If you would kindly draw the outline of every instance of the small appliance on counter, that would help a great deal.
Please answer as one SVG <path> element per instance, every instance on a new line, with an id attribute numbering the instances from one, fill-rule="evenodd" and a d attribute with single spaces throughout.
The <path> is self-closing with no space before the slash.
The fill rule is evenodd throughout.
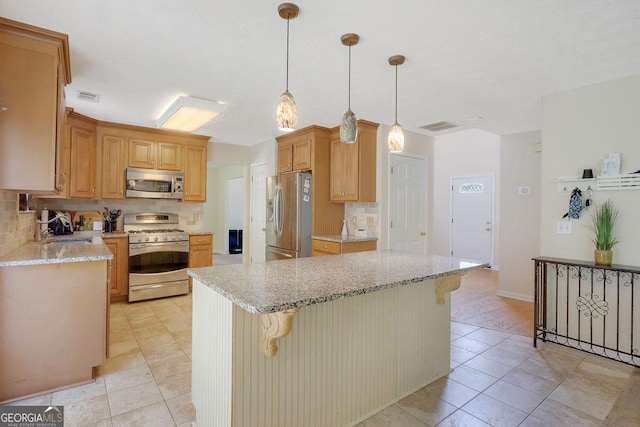
<path id="1" fill-rule="evenodd" d="M 48 220 L 52 220 L 58 216 L 58 218 L 51 222 L 47 227 L 52 231 L 54 235 L 58 235 L 73 234 L 73 227 L 71 214 L 67 211 L 57 211 L 49 210 Z"/>

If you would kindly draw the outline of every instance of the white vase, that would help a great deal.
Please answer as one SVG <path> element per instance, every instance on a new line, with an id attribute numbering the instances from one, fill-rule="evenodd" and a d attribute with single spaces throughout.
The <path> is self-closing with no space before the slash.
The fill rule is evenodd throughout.
<path id="1" fill-rule="evenodd" d="M 346 239 L 348 236 L 347 222 L 345 218 L 343 221 L 341 236 L 343 239 Z"/>

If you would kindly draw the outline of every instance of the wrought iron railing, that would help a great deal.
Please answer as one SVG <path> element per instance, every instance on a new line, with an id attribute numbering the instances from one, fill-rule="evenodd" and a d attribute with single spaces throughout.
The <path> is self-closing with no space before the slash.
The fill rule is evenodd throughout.
<path id="1" fill-rule="evenodd" d="M 547 341 L 589 352 L 635 366 L 640 367 L 640 305 L 636 287 L 640 286 L 640 267 L 615 265 L 611 266 L 600 266 L 590 262 L 546 257 L 533 258 L 535 265 L 535 290 L 534 337 L 533 344 L 537 347 L 537 340 Z"/>

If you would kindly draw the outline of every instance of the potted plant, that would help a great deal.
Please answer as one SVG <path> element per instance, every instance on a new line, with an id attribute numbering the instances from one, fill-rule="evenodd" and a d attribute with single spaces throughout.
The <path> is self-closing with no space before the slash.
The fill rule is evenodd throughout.
<path id="1" fill-rule="evenodd" d="M 596 246 L 595 255 L 595 265 L 612 265 L 612 247 L 619 242 L 613 235 L 613 230 L 618 213 L 611 200 L 608 200 L 600 205 L 596 205 L 592 214 L 592 224 L 589 228 L 593 231 L 595 236 L 593 240 Z"/>

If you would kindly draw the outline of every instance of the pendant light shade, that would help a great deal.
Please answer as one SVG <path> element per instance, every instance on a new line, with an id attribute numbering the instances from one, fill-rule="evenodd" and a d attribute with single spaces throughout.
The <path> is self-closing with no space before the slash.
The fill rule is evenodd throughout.
<path id="1" fill-rule="evenodd" d="M 287 20 L 286 62 L 286 89 L 280 97 L 277 107 L 276 116 L 278 124 L 278 129 L 281 131 L 291 131 L 295 129 L 297 122 L 297 107 L 293 95 L 288 91 L 289 59 L 289 20 L 298 17 L 299 9 L 297 5 L 290 3 L 283 3 L 278 6 L 278 13 L 282 18 Z"/>
<path id="2" fill-rule="evenodd" d="M 395 120 L 393 126 L 392 126 L 388 135 L 388 146 L 389 152 L 394 153 L 402 152 L 404 148 L 404 132 L 397 120 L 397 108 L 398 104 L 397 99 L 397 84 L 398 80 L 397 75 L 397 66 L 403 64 L 405 60 L 405 57 L 401 55 L 396 55 L 389 58 L 389 64 L 395 67 Z"/>
<path id="3" fill-rule="evenodd" d="M 349 47 L 349 62 L 348 85 L 348 110 L 343 116 L 340 128 L 340 142 L 348 144 L 352 144 L 356 142 L 358 133 L 358 127 L 356 118 L 350 107 L 350 94 L 351 62 L 351 47 L 359 42 L 359 37 L 357 34 L 349 33 L 342 35 L 341 40 L 342 44 Z"/>

